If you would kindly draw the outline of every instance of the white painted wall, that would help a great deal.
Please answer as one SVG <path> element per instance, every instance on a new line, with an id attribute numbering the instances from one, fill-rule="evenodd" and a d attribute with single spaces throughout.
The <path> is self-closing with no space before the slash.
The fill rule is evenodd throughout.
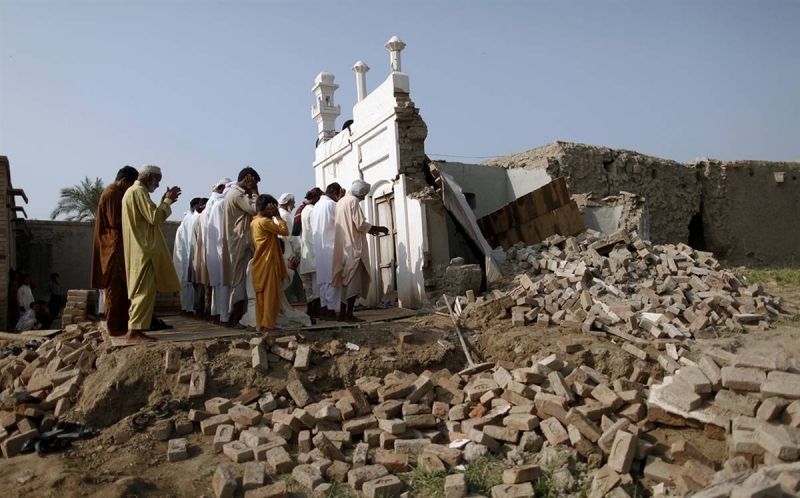
<path id="1" fill-rule="evenodd" d="M 397 238 L 396 242 L 398 299 L 402 307 L 419 307 L 425 303 L 423 267 L 425 263 L 424 254 L 427 242 L 424 207 L 417 201 L 406 197 L 406 181 L 404 175 L 399 175 L 399 159 L 398 132 L 394 110 L 396 105 L 395 91 L 409 93 L 410 89 L 408 75 L 394 71 L 384 82 L 353 107 L 353 124 L 330 139 L 319 144 L 316 149 L 314 166 L 316 183 L 322 188 L 333 182 L 337 182 L 347 190 L 355 179 L 360 178 L 372 185 L 372 190 L 361 206 L 368 220 L 373 223 L 375 219 L 374 199 L 393 190 L 395 197 L 395 222 L 397 229 Z M 380 299 L 378 287 L 376 283 L 378 275 L 376 238 L 368 236 L 373 284 L 369 296 L 364 300 L 370 305 L 378 304 Z"/>

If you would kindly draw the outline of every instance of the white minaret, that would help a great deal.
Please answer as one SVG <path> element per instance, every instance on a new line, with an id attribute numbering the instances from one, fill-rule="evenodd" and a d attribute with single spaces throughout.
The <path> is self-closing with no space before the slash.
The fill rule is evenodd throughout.
<path id="1" fill-rule="evenodd" d="M 357 88 L 357 92 L 358 102 L 363 101 L 367 94 L 366 85 L 366 73 L 371 69 L 363 61 L 359 61 L 353 66 L 352 70 L 356 73 Z"/>
<path id="2" fill-rule="evenodd" d="M 335 121 L 341 112 L 340 106 L 334 104 L 334 93 L 340 85 L 334 84 L 334 75 L 328 72 L 322 71 L 315 79 L 315 85 L 311 90 L 315 94 L 316 102 L 312 107 L 312 118 L 318 123 L 318 142 L 326 141 L 333 137 L 335 133 Z"/>
<path id="3" fill-rule="evenodd" d="M 401 56 L 400 52 L 406 47 L 406 44 L 396 36 L 394 36 L 386 43 L 385 48 L 390 51 L 391 63 L 392 72 L 402 72 L 401 65 Z"/>

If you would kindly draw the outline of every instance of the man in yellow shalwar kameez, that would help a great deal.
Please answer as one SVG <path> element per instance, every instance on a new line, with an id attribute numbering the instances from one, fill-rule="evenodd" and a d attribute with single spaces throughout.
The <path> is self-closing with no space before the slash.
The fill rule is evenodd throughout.
<path id="1" fill-rule="evenodd" d="M 171 214 L 170 205 L 177 200 L 181 192 L 179 187 L 168 188 L 158 207 L 149 196 L 159 187 L 162 176 L 160 167 L 145 164 L 140 170 L 138 180 L 125 193 L 123 199 L 122 228 L 128 293 L 131 303 L 129 313 L 128 331 L 125 337 L 129 342 L 152 342 L 157 339 L 145 335 L 142 331 L 149 329 L 153 315 L 157 292 L 178 292 L 182 289 L 160 226 Z"/>
<path id="2" fill-rule="evenodd" d="M 280 310 L 283 293 L 282 280 L 289 277 L 280 244 L 279 236 L 289 236 L 289 231 L 286 222 L 280 218 L 276 199 L 269 195 L 260 195 L 256 200 L 257 215 L 251 223 L 251 231 L 255 248 L 251 269 L 253 286 L 256 293 L 256 325 L 259 330 L 274 328 L 276 319 Z"/>

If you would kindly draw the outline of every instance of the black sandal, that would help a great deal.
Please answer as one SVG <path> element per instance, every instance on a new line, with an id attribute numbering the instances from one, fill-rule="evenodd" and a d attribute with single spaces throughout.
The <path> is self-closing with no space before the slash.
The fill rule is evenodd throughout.
<path id="1" fill-rule="evenodd" d="M 129 423 L 132 428 L 137 432 L 141 432 L 143 430 L 151 423 L 152 417 L 149 413 L 143 413 L 141 414 L 135 415 L 130 419 Z"/>

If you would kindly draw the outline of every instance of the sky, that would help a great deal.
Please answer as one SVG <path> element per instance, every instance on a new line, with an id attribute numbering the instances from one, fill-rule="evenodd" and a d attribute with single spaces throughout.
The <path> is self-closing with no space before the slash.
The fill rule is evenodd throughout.
<path id="1" fill-rule="evenodd" d="M 377 87 L 390 73 L 389 53 L 383 45 L 395 34 L 408 45 L 402 53 L 403 72 L 410 76 L 411 96 L 429 128 L 425 149 L 431 158 L 473 162 L 527 150 L 558 140 L 622 148 L 685 162 L 696 158 L 800 160 L 800 8 L 799 1 L 478 2 L 427 2 L 105 1 L 0 1 L 0 154 L 9 157 L 13 187 L 25 189 L 31 203 L 24 207 L 31 219 L 49 219 L 62 187 L 73 186 L 86 176 L 109 183 L 122 165 L 158 164 L 164 171 L 161 189 L 178 184 L 184 193 L 170 219 L 178 220 L 192 196 L 208 196 L 212 184 L 222 177 L 235 178 L 241 168 L 252 165 L 261 175 L 261 193 L 292 192 L 299 198 L 315 184 L 312 165 L 317 128 L 311 116 L 313 78 L 322 70 L 333 72 L 340 87 L 335 96 L 342 109 L 338 127 L 351 116 L 356 97 L 354 63 L 361 59 L 372 68 L 367 75 L 367 90 Z"/>

